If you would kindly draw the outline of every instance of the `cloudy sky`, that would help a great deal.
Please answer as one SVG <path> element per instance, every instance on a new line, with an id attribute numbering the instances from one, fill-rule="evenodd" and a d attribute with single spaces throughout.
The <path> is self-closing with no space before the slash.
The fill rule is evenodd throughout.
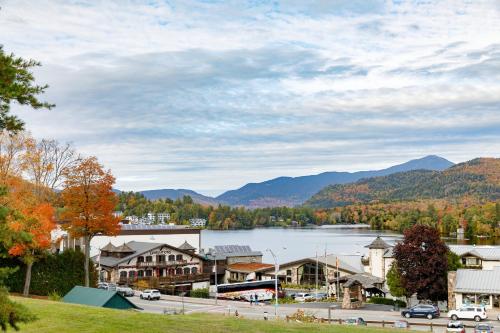
<path id="1" fill-rule="evenodd" d="M 70 141 L 83 153 L 95 155 L 117 176 L 117 187 L 126 190 L 162 188 L 190 188 L 211 196 L 243 185 L 283 175 L 294 176 L 337 170 L 351 171 L 380 168 L 429 154 L 436 154 L 457 162 L 480 156 L 500 156 L 500 4 L 499 0 L 437 1 L 378 1 L 356 0 L 312 1 L 97 1 L 44 1 L 0 0 L 0 42 L 7 52 L 41 61 L 44 66 L 36 71 L 37 81 L 51 85 L 44 99 L 57 104 L 53 111 L 14 110 L 27 122 L 28 128 L 35 136 Z"/>

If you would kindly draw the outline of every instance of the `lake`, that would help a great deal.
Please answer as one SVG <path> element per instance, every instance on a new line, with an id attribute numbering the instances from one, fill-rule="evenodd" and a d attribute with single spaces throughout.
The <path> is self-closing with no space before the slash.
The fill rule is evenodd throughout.
<path id="1" fill-rule="evenodd" d="M 383 239 L 390 243 L 402 238 L 402 235 L 395 232 L 371 230 L 366 226 L 326 226 L 314 228 L 262 228 L 247 230 L 202 230 L 201 237 L 201 247 L 207 249 L 216 245 L 248 245 L 254 250 L 260 251 L 264 254 L 263 261 L 269 263 L 273 263 L 273 258 L 266 249 L 272 249 L 277 255 L 278 261 L 282 263 L 307 257 L 313 257 L 317 254 L 324 255 L 326 245 L 327 254 L 367 254 L 366 245 L 370 244 L 377 235 L 381 235 Z M 500 244 L 500 239 L 479 239 L 473 242 L 479 244 Z M 446 243 L 457 244 L 457 239 L 445 238 Z M 459 244 L 473 243 L 462 239 Z"/>

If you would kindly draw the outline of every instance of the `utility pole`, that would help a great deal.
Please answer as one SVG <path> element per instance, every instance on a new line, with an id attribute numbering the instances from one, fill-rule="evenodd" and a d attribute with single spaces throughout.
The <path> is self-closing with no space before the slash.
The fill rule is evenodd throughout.
<path id="1" fill-rule="evenodd" d="M 278 277 L 279 265 L 277 257 L 274 252 L 270 249 L 268 248 L 267 250 L 273 257 L 275 265 L 275 315 L 276 319 L 278 315 Z"/>
<path id="2" fill-rule="evenodd" d="M 315 297 L 317 300 L 318 292 L 318 268 L 319 264 L 318 253 L 316 249 L 316 262 L 315 279 Z"/>
<path id="3" fill-rule="evenodd" d="M 214 251 L 212 255 L 213 255 L 214 259 L 214 263 L 215 279 L 215 305 L 219 304 L 218 303 L 218 284 L 217 279 L 218 281 L 217 274 L 217 265 L 216 252 Z"/>

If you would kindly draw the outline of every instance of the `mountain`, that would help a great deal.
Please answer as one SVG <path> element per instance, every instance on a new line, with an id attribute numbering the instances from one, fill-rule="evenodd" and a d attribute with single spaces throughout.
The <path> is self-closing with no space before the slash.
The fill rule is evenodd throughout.
<path id="1" fill-rule="evenodd" d="M 327 186 L 308 200 L 305 205 L 309 206 L 326 208 L 338 206 L 343 206 L 356 203 L 366 203 L 383 201 L 433 199 L 455 199 L 472 198 L 480 200 L 500 200 L 500 158 L 479 158 L 455 165 L 442 171 L 416 170 L 396 173 L 386 176 L 362 179 L 356 182 L 348 184 L 339 184 Z"/>
<path id="2" fill-rule="evenodd" d="M 233 206 L 245 206 L 251 208 L 281 206 L 294 206 L 302 204 L 313 195 L 326 186 L 333 184 L 342 184 L 354 182 L 360 179 L 370 177 L 383 176 L 398 172 L 420 169 L 435 170 L 443 170 L 455 164 L 439 156 L 431 155 L 418 159 L 412 160 L 402 164 L 393 166 L 389 168 L 375 171 L 345 172 L 327 172 L 316 175 L 303 176 L 299 177 L 281 177 L 259 183 L 250 183 L 236 190 L 228 191 L 216 197 L 216 200 Z"/>
<path id="3" fill-rule="evenodd" d="M 175 200 L 184 196 L 190 196 L 194 202 L 204 205 L 211 205 L 215 206 L 219 204 L 217 200 L 211 197 L 203 195 L 194 191 L 186 189 L 160 189 L 156 190 L 150 190 L 140 191 L 146 198 L 152 200 L 169 198 L 170 199 Z"/>

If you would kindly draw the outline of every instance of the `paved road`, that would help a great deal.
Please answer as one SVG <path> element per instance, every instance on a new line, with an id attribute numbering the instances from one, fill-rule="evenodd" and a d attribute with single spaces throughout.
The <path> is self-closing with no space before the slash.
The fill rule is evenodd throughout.
<path id="1" fill-rule="evenodd" d="M 158 301 L 152 301 L 142 300 L 136 296 L 129 299 L 133 302 L 147 312 L 163 314 L 175 311 L 179 313 L 183 310 L 187 314 L 200 312 L 207 313 L 229 314 L 234 315 L 236 309 L 241 317 L 253 319 L 264 319 L 264 313 L 267 312 L 270 319 L 274 319 L 274 306 L 261 304 L 257 306 L 244 302 L 240 302 L 220 300 L 216 306 L 213 299 L 194 299 L 186 297 L 183 302 L 182 297 L 170 296 L 162 296 L 162 299 Z M 381 307 L 382 311 L 372 308 L 369 310 L 362 309 L 358 310 L 346 310 L 336 309 L 332 310 L 332 319 L 346 319 L 352 317 L 361 317 L 368 321 L 386 321 L 390 323 L 402 319 L 400 312 L 391 311 L 387 311 L 386 307 Z M 294 313 L 299 309 L 303 309 L 307 314 L 313 314 L 317 317 L 328 318 L 328 309 L 329 303 L 308 303 L 306 304 L 289 304 L 279 305 L 278 312 L 280 318 L 284 319 L 286 315 L 290 315 Z M 435 324 L 445 324 L 449 321 L 445 316 L 437 319 L 431 320 Z M 413 318 L 408 321 L 413 323 L 431 323 L 428 319 Z M 429 326 L 411 326 L 413 330 L 429 331 Z M 445 328 L 439 327 L 434 327 L 434 332 L 440 333 L 445 332 Z M 464 321 L 465 324 L 472 326 L 476 323 L 472 321 Z M 494 320 L 493 325 L 500 328 L 500 322 Z M 473 332 L 473 328 L 468 328 L 466 332 Z"/>

